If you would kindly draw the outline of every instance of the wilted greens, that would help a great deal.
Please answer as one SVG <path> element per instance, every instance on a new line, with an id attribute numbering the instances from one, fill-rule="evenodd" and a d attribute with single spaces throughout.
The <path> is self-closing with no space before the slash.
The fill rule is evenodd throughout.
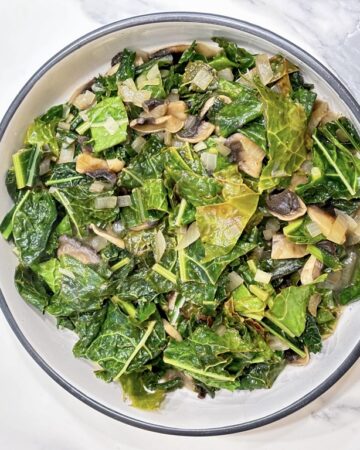
<path id="1" fill-rule="evenodd" d="M 6 187 L 14 204 L 0 225 L 2 236 L 13 244 L 19 261 L 14 280 L 21 297 L 32 307 L 55 316 L 59 327 L 73 330 L 78 336 L 73 355 L 97 363 L 96 376 L 107 382 L 121 383 L 124 396 L 133 406 L 147 410 L 159 408 L 168 393 L 187 384 L 200 398 L 224 388 L 231 391 L 270 388 L 287 363 L 306 364 L 311 353 L 321 352 L 323 340 L 334 331 L 342 306 L 359 299 L 360 185 L 360 140 L 354 125 L 345 117 L 335 116 L 317 96 L 312 85 L 306 84 L 298 68 L 281 56 L 256 55 L 219 36 L 211 50 L 200 43 L 172 46 L 146 56 L 125 48 L 113 57 L 109 71 L 95 78 L 63 104 L 54 106 L 29 125 L 22 148 L 15 151 L 6 179 Z"/>

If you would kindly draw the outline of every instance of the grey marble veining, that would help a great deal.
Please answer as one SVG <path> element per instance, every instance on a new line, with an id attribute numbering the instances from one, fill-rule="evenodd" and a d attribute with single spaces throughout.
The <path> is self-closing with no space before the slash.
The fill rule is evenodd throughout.
<path id="1" fill-rule="evenodd" d="M 99 0 L 78 0 L 86 14 L 100 24 L 106 24 L 129 16 L 169 10 L 210 12 L 226 15 L 256 23 L 286 37 L 321 59 L 326 64 L 351 88 L 355 96 L 360 100 L 360 74 L 359 70 L 360 56 L 360 0 L 274 0 L 270 2 L 266 0 L 224 0 L 220 2 L 200 0 L 167 1 L 163 0 L 134 0 L 130 1 L 116 0 L 103 0 L 99 8 Z"/>

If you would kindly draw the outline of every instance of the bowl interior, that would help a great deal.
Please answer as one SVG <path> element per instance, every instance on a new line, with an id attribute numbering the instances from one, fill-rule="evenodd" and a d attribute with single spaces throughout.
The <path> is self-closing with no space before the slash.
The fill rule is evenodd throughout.
<path id="1" fill-rule="evenodd" d="M 13 276 L 17 261 L 10 246 L 0 239 L 0 252 L 3 263 L 0 275 L 0 285 L 10 311 L 22 333 L 38 354 L 56 373 L 73 387 L 98 404 L 121 415 L 162 427 L 177 428 L 181 430 L 206 430 L 237 425 L 264 418 L 288 407 L 314 390 L 339 368 L 350 355 L 359 341 L 360 331 L 356 317 L 360 310 L 360 303 L 349 306 L 343 313 L 335 334 L 326 341 L 322 353 L 313 357 L 307 367 L 287 367 L 270 390 L 231 393 L 224 391 L 217 393 L 216 398 L 199 401 L 194 394 L 186 390 L 177 391 L 169 396 L 161 410 L 156 412 L 143 412 L 132 408 L 123 402 L 120 386 L 108 384 L 96 379 L 92 372 L 92 365 L 84 360 L 74 358 L 71 349 L 77 337 L 69 331 L 59 331 L 51 317 L 41 315 L 26 304 L 17 293 L 13 281 Z M 55 104 L 65 101 L 77 87 L 108 68 L 111 57 L 125 47 L 137 49 L 152 50 L 175 43 L 190 42 L 195 39 L 207 42 L 213 36 L 223 36 L 234 40 L 240 45 L 257 52 L 282 53 L 302 68 L 307 81 L 314 83 L 320 98 L 327 100 L 334 111 L 342 112 L 356 122 L 355 118 L 348 107 L 326 80 L 303 62 L 279 46 L 262 37 L 253 35 L 243 29 L 236 29 L 217 23 L 194 22 L 179 22 L 149 23 L 111 31 L 77 48 L 73 45 L 73 51 L 55 64 L 37 80 L 31 90 L 27 93 L 10 120 L 0 143 L 0 183 L 3 193 L 0 198 L 0 218 L 6 213 L 12 204 L 4 189 L 6 171 L 11 161 L 11 154 L 21 147 L 26 127 L 33 118 Z"/>

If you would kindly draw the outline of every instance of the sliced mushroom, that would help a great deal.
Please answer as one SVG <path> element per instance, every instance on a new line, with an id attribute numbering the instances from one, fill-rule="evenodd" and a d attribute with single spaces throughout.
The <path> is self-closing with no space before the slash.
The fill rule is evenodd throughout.
<path id="1" fill-rule="evenodd" d="M 265 152 L 254 142 L 245 136 L 240 133 L 236 133 L 231 136 L 225 141 L 225 145 L 230 148 L 232 157 L 233 160 L 237 162 L 240 170 L 251 176 L 255 178 L 259 178 L 262 168 L 262 162 L 265 156 Z"/>
<path id="2" fill-rule="evenodd" d="M 106 160 L 105 160 L 98 158 L 93 157 L 91 154 L 87 153 L 82 153 L 77 157 L 76 162 L 76 170 L 77 172 L 82 174 L 94 172 L 98 170 L 109 170 L 108 164 L 107 164 Z"/>
<path id="3" fill-rule="evenodd" d="M 306 206 L 302 200 L 293 192 L 287 189 L 277 194 L 269 195 L 266 199 L 266 203 L 269 211 L 272 215 L 282 220 L 287 221 L 291 221 L 303 216 L 307 210 Z"/>
<path id="4" fill-rule="evenodd" d="M 103 176 L 105 172 L 106 173 L 112 172 L 109 174 L 113 176 L 113 172 L 120 172 L 123 168 L 125 163 L 123 161 L 116 158 L 107 160 L 102 160 L 104 159 L 94 157 L 89 153 L 81 153 L 76 160 L 76 172 L 83 174 L 90 174 L 95 177 Z"/>
<path id="5" fill-rule="evenodd" d="M 209 122 L 197 120 L 193 127 L 186 129 L 182 130 L 181 132 L 177 134 L 177 137 L 180 141 L 192 143 L 197 143 L 206 140 L 214 132 L 215 126 Z"/>
<path id="6" fill-rule="evenodd" d="M 223 95 L 217 95 L 219 96 L 214 96 L 209 98 L 205 103 L 202 108 L 199 114 L 199 118 L 200 116 L 201 120 L 214 105 L 217 100 L 219 100 L 224 103 L 227 104 L 231 103 L 232 101 L 230 98 L 230 97 Z"/>
<path id="7" fill-rule="evenodd" d="M 78 260 L 84 264 L 96 264 L 100 262 L 100 258 L 93 249 L 80 243 L 80 242 L 73 238 L 71 238 L 65 235 L 61 235 L 59 239 L 60 244 L 57 252 L 57 256 L 68 255 Z"/>
<path id="8" fill-rule="evenodd" d="M 168 47 L 163 48 L 158 50 L 150 55 L 150 59 L 162 57 L 168 55 L 182 53 L 191 46 L 188 44 L 177 44 L 179 45 L 175 45 Z"/>
<path id="9" fill-rule="evenodd" d="M 316 99 L 308 124 L 307 132 L 311 137 L 315 129 L 326 115 L 327 115 L 329 109 L 327 103 Z"/>
<path id="10" fill-rule="evenodd" d="M 312 254 L 306 262 L 301 271 L 300 279 L 302 284 L 305 285 L 313 283 L 321 274 L 321 271 L 323 267 L 323 264 L 314 256 Z"/>
<path id="11" fill-rule="evenodd" d="M 143 102 L 143 108 L 146 114 L 148 114 L 147 116 L 143 115 L 145 117 L 161 117 L 165 115 L 167 110 L 167 105 L 164 100 L 152 99 L 150 99 Z"/>
<path id="12" fill-rule="evenodd" d="M 185 102 L 181 101 L 172 102 L 155 105 L 154 108 L 149 107 L 149 102 L 144 102 L 145 113 L 142 113 L 138 118 L 133 120 L 130 124 L 130 127 L 144 134 L 152 133 L 162 131 L 166 131 L 171 133 L 175 133 L 179 131 L 183 128 L 187 115 L 186 113 L 187 107 Z M 159 116 L 159 114 L 165 114 L 166 115 Z"/>
<path id="13" fill-rule="evenodd" d="M 311 295 L 309 300 L 308 309 L 308 310 L 313 317 L 316 317 L 317 313 L 317 309 L 321 301 L 321 295 L 322 294 L 316 293 L 312 295 Z"/>
<path id="14" fill-rule="evenodd" d="M 316 223 L 319 227 L 322 233 L 328 240 L 336 243 L 341 245 L 345 243 L 346 238 L 346 234 L 348 230 L 347 222 L 340 216 L 336 217 L 336 218 L 320 208 L 315 206 L 309 206 L 307 209 L 308 214 L 312 221 Z"/>
<path id="15" fill-rule="evenodd" d="M 298 244 L 294 243 L 289 240 L 282 234 L 277 234 L 273 236 L 272 243 L 271 259 L 288 259 L 301 258 L 305 256 L 309 253 L 306 245 Z"/>
<path id="16" fill-rule="evenodd" d="M 316 206 L 308 206 L 307 210 L 308 214 L 312 221 L 316 223 L 319 227 L 321 230 L 322 234 L 324 234 L 327 238 L 327 236 L 330 232 L 333 224 L 335 220 L 335 218 L 320 208 Z"/>

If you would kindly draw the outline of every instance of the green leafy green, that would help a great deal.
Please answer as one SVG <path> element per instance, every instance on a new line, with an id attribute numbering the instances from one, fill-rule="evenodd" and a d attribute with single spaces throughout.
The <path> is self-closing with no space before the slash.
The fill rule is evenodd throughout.
<path id="1" fill-rule="evenodd" d="M 94 152 L 100 152 L 126 140 L 127 134 L 126 132 L 128 123 L 127 113 L 120 97 L 110 97 L 112 98 L 107 98 L 98 103 L 89 110 L 87 114 L 89 118 L 90 122 L 91 135 L 94 142 Z"/>
<path id="2" fill-rule="evenodd" d="M 19 257 L 24 264 L 29 265 L 37 261 L 43 253 L 46 247 L 52 228 L 54 222 L 57 216 L 55 203 L 50 194 L 46 191 L 32 192 L 27 190 L 27 193 L 21 198 L 16 207 L 12 217 L 12 229 L 14 242 L 18 251 Z"/>
<path id="3" fill-rule="evenodd" d="M 281 178 L 286 177 L 290 177 L 300 166 L 304 161 L 306 157 L 305 139 L 306 125 L 307 123 L 305 111 L 303 106 L 280 94 L 275 93 L 268 88 L 264 86 L 257 79 L 256 87 L 260 94 L 263 104 L 266 123 L 267 138 L 269 145 L 269 160 L 262 172 L 259 185 L 261 191 L 272 188 L 280 183 Z"/>
<path id="4" fill-rule="evenodd" d="M 306 311 L 310 296 L 313 292 L 313 286 L 309 285 L 303 286 L 291 286 L 282 290 L 271 302 L 269 311 L 265 313 L 265 316 L 281 329 L 285 331 L 290 337 L 300 336 L 304 332 L 306 323 Z"/>

